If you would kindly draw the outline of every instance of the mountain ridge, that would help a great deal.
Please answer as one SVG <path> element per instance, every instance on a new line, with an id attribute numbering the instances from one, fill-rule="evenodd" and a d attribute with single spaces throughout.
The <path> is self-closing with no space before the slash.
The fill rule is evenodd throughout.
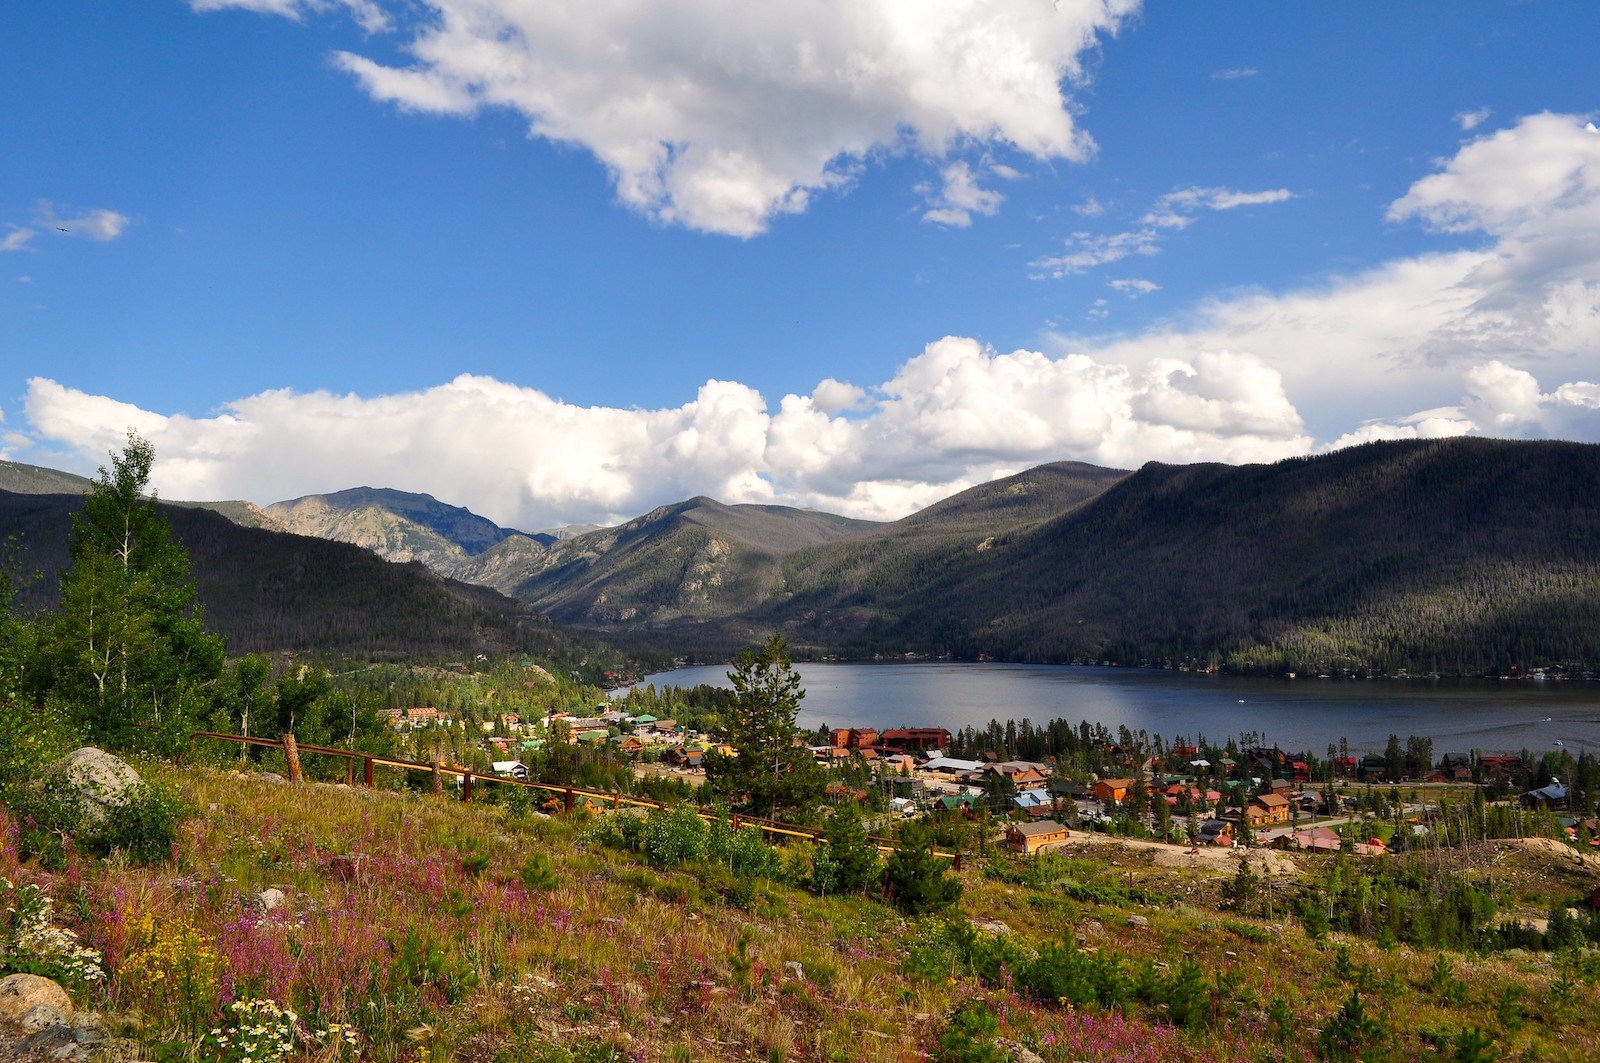
<path id="1" fill-rule="evenodd" d="M 404 505 L 375 516 L 414 562 L 424 555 L 438 574 L 497 589 L 556 621 L 620 645 L 695 656 L 725 656 L 780 630 L 800 652 L 859 656 L 917 654 L 1025 660 L 1186 661 L 1258 671 L 1374 672 L 1404 669 L 1474 674 L 1521 665 L 1572 662 L 1600 668 L 1600 445 L 1460 438 L 1372 443 L 1326 454 L 1253 465 L 1148 463 L 1132 473 L 1069 462 L 1047 464 L 956 494 L 896 522 L 877 523 L 779 506 L 728 505 L 704 496 L 662 506 L 623 524 L 544 543 L 428 497 L 368 488 L 347 492 L 348 517 L 374 498 Z M 404 507 L 433 521 L 432 535 L 476 529 L 477 555 L 457 543 L 430 556 L 405 543 Z"/>

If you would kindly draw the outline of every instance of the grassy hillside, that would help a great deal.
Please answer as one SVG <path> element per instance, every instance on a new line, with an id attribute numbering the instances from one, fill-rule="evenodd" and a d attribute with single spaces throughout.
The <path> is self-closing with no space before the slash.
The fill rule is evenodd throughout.
<path id="1" fill-rule="evenodd" d="M 779 853 L 776 873 L 740 877 L 713 862 L 657 860 L 603 843 L 617 822 L 582 813 L 544 818 L 524 807 L 314 784 L 271 783 L 259 775 L 142 765 L 147 774 L 179 788 L 197 815 L 183 826 L 172 862 L 146 868 L 74 854 L 53 871 L 20 859 L 14 843 L 0 849 L 0 877 L 56 897 L 55 919 L 103 955 L 104 981 L 73 983 L 76 1000 L 151 1046 L 145 1058 L 231 1058 L 209 1030 L 237 1040 L 245 1023 L 222 1000 L 265 1001 L 295 1009 L 307 1035 L 347 1026 L 348 1034 L 264 1058 L 385 1063 L 563 1063 L 635 1060 L 1016 1060 L 1183 1063 L 1242 1060 L 1449 1058 L 1572 1061 L 1595 1059 L 1598 964 L 1580 951 L 1462 954 L 1400 944 L 1380 949 L 1369 936 L 1333 930 L 1310 936 L 1291 912 L 1297 897 L 1343 865 L 1346 878 L 1368 873 L 1331 858 L 1254 857 L 1250 873 L 1146 846 L 1093 844 L 1027 862 L 999 856 L 969 864 L 958 910 L 916 921 L 869 897 L 818 897 L 792 884 L 811 860 L 805 843 Z M 1450 863 L 1462 881 L 1496 881 L 1502 912 L 1544 911 L 1572 895 L 1571 860 L 1522 843 L 1504 843 Z M 0 833 L 14 840 L 19 825 L 0 808 Z"/>

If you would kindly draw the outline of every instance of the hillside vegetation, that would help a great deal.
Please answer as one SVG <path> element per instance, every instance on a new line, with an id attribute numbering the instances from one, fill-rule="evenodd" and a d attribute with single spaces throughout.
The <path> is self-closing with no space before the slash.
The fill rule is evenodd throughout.
<path id="1" fill-rule="evenodd" d="M 873 523 L 780 506 L 725 505 L 704 497 L 657 510 L 615 528 L 598 530 L 552 546 L 542 570 L 519 584 L 512 594 L 569 623 L 620 631 L 632 628 L 653 629 L 679 621 L 695 622 L 744 613 L 782 590 L 782 558 L 801 548 L 854 539 L 877 527 Z"/>
<path id="2" fill-rule="evenodd" d="M 394 564 L 354 545 L 240 525 L 205 507 L 162 505 L 157 507 L 190 557 L 197 601 L 208 628 L 223 637 L 231 654 L 288 651 L 364 657 L 469 658 L 477 653 L 513 651 L 566 659 L 608 655 L 593 639 L 561 629 L 535 610 L 487 588 L 445 579 L 420 564 Z M 73 514 L 82 511 L 81 495 L 17 494 L 0 491 L 0 526 L 8 540 L 21 612 L 32 613 L 54 607 L 59 599 L 59 576 L 69 561 L 68 542 Z"/>
<path id="3" fill-rule="evenodd" d="M 53 869 L 19 857 L 17 821 L 0 808 L 2 902 L 16 910 L 22 888 L 58 898 L 58 921 L 98 953 L 103 978 L 73 982 L 79 1006 L 96 1006 L 158 1058 L 490 1063 L 656 1060 L 1016 1060 L 1187 1063 L 1233 1060 L 1594 1059 L 1598 964 L 1579 950 L 1472 955 L 1373 940 L 1294 917 L 1295 898 L 1332 879 L 1365 890 L 1411 891 L 1397 862 L 1376 877 L 1336 857 L 1220 870 L 1155 862 L 1152 847 L 1093 844 L 1026 861 L 998 855 L 967 867 L 959 909 L 918 920 L 863 894 L 820 897 L 805 887 L 813 855 L 810 842 L 775 851 L 760 873 L 740 873 L 684 841 L 694 833 L 648 835 L 637 852 L 611 842 L 619 819 L 582 812 L 546 818 L 524 802 L 466 804 L 403 791 L 278 782 L 191 764 L 140 766 L 161 787 L 177 790 L 195 815 L 182 824 L 172 858 L 144 866 L 77 855 Z M 1455 872 L 1474 882 L 1489 869 L 1566 904 L 1558 863 L 1517 842 L 1470 856 Z M 301 1032 L 282 1053 L 245 1056 L 228 1047 L 252 1018 L 293 1008 Z"/>
<path id="4" fill-rule="evenodd" d="M 568 742 L 576 723 L 548 718 L 526 746 L 547 789 L 470 778 L 489 752 L 481 722 L 507 742 L 510 710 L 592 706 L 599 692 L 515 656 L 460 669 L 370 665 L 333 677 L 325 668 L 250 655 L 226 662 L 222 642 L 195 611 L 189 550 L 248 531 L 252 551 L 313 571 L 320 557 L 406 570 L 353 548 L 237 527 L 201 510 L 161 510 L 143 496 L 154 452 L 133 434 L 76 504 L 57 607 L 36 616 L 0 611 L 0 976 L 49 977 L 70 990 L 53 1011 L 0 1012 L 0 1058 L 85 1058 L 80 1033 L 124 1058 L 165 1062 L 577 1063 L 622 1060 L 1212 1061 L 1592 1060 L 1600 1049 L 1600 911 L 1587 903 L 1600 862 L 1588 852 L 1592 823 L 1576 822 L 1572 843 L 1551 811 L 1496 804 L 1472 785 L 1417 795 L 1366 788 L 1335 853 L 1223 852 L 1144 841 L 1139 746 L 1080 724 L 1082 763 L 1139 773 L 1112 826 L 1134 820 L 1128 839 L 1044 827 L 1060 850 L 1015 858 L 997 847 L 996 820 L 939 805 L 891 818 L 875 785 L 857 805 L 824 801 L 828 771 L 795 739 L 801 690 L 781 635 L 738 657 L 701 784 L 621 763 L 610 743 Z M 477 746 L 458 797 L 443 785 L 440 764 L 384 760 L 403 740 L 414 756 L 467 756 Z M 571 778 L 606 760 L 615 790 L 574 795 Z M 16 1057 L 17 1018 L 57 1040 Z M 127 778 L 126 768 L 84 744 L 136 754 L 146 782 Z M 750 820 L 751 812 L 821 825 L 819 835 Z M 99 763 L 94 782 L 74 782 L 63 755 Z M 623 792 L 647 787 L 667 801 L 630 808 Z M 415 700 L 452 694 L 460 719 Z M 1578 783 L 1592 794 L 1593 762 L 1579 756 Z M 852 761 L 831 777 L 861 781 L 865 760 Z M 195 731 L 237 727 L 254 745 Z M 1355 840 L 1382 830 L 1393 854 Z M 69 1028 L 65 1006 L 92 1010 L 93 1017 Z M 1159 823 L 1169 807 L 1162 791 L 1148 792 Z M 24 496 L 49 520 L 50 496 Z"/>
<path id="5" fill-rule="evenodd" d="M 967 655 L 983 652 L 1030 659 L 1221 660 L 1244 669 L 1311 672 L 1429 670 L 1470 673 L 1575 661 L 1600 663 L 1600 446 L 1459 439 L 1416 443 L 1381 443 L 1264 466 L 1146 466 L 1072 512 L 948 556 L 942 566 L 890 570 L 863 621 L 829 639 L 887 649 L 910 648 Z M 835 593 L 809 604 L 825 622 L 829 606 L 847 611 L 856 599 Z M 803 639 L 806 626 L 790 611 L 779 616 Z"/>
<path id="6" fill-rule="evenodd" d="M 361 542 L 393 560 L 421 560 L 441 575 L 493 588 L 554 619 L 640 654 L 724 659 L 777 629 L 803 654 L 853 657 L 919 655 L 1059 662 L 1082 660 L 1211 666 L 1282 674 L 1524 674 L 1533 668 L 1560 668 L 1574 675 L 1600 670 L 1600 447 L 1588 444 L 1461 439 L 1377 443 L 1269 465 L 1148 465 L 1133 473 L 1058 462 L 971 489 L 897 522 L 880 524 L 776 506 L 725 505 L 703 497 L 663 507 L 625 524 L 556 538 L 512 532 L 427 496 L 363 489 L 272 507 L 271 520 L 295 511 L 315 534 Z M 316 579 L 333 600 L 346 563 L 354 599 L 342 618 L 320 624 L 301 613 L 261 632 L 263 598 L 236 612 L 226 595 L 252 593 L 252 585 L 296 587 L 311 547 L 267 540 L 233 540 L 196 517 L 192 527 L 219 547 L 195 556 L 202 601 L 252 647 L 325 637 L 344 645 L 393 643 L 387 635 L 355 636 L 351 627 L 382 625 L 391 577 L 318 552 Z M 5 501 L 0 528 L 29 531 L 52 504 Z M 26 539 L 23 547 L 60 558 L 62 520 Z M 438 590 L 422 594 L 435 618 L 455 616 L 439 607 Z M 473 620 L 467 628 L 488 634 L 499 622 Z M 442 645 L 442 631 L 420 633 L 423 642 Z M 487 596 L 477 606 L 513 616 Z"/>

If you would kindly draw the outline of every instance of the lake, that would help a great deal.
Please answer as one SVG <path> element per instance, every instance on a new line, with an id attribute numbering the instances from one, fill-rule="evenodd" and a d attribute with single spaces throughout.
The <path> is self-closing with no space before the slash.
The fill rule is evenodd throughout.
<path id="1" fill-rule="evenodd" d="M 1547 751 L 1562 744 L 1576 756 L 1580 750 L 1600 751 L 1600 683 L 1575 681 L 1411 680 L 1285 680 L 1124 668 L 940 662 L 848 663 L 796 663 L 806 694 L 797 720 L 802 727 L 899 726 L 984 727 L 990 720 L 1025 719 L 1041 725 L 1054 718 L 1103 724 L 1114 733 L 1121 726 L 1168 738 L 1201 734 L 1216 743 L 1252 730 L 1286 750 L 1322 753 L 1344 736 L 1354 752 L 1383 752 L 1389 734 L 1431 737 L 1435 753 Z M 690 667 L 646 677 L 643 682 L 663 686 L 727 685 L 727 665 Z"/>

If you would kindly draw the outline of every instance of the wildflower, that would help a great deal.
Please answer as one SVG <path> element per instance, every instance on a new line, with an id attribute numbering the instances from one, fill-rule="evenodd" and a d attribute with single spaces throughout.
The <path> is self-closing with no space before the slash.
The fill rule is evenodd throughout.
<path id="1" fill-rule="evenodd" d="M 4 916 L 0 923 L 0 953 L 23 958 L 40 973 L 83 983 L 96 983 L 104 980 L 103 957 L 99 951 L 80 944 L 76 932 L 54 925 L 53 899 L 36 885 L 26 885 L 18 889 L 10 879 L 0 879 L 9 897 Z"/>

